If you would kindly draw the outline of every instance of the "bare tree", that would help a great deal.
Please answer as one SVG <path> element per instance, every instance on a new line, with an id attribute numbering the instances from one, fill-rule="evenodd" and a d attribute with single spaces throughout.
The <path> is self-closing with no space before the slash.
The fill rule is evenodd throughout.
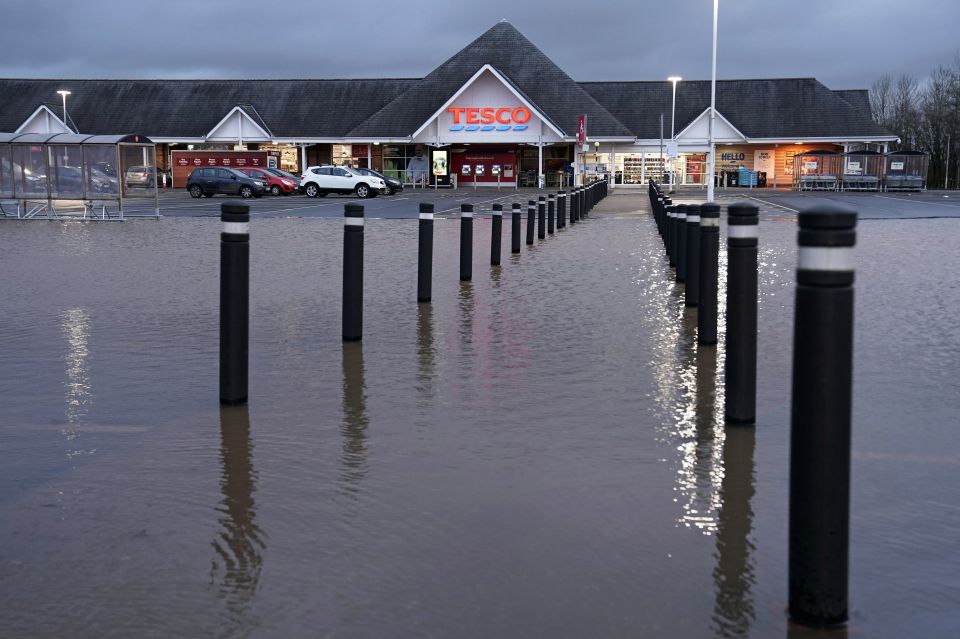
<path id="1" fill-rule="evenodd" d="M 892 80 L 889 75 L 885 74 L 873 83 L 869 90 L 869 96 L 872 114 L 874 121 L 884 126 L 888 125 L 890 120 L 892 85 Z M 960 63 L 960 56 L 958 56 L 958 63 Z"/>

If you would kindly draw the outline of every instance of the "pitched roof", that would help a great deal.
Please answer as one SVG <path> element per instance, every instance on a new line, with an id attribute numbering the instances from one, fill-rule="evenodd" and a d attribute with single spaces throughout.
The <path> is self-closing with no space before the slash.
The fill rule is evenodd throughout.
<path id="1" fill-rule="evenodd" d="M 893 135 L 873 122 L 869 115 L 813 78 L 726 80 L 717 81 L 716 109 L 749 138 L 860 137 L 883 137 Z M 580 82 L 581 86 L 613 113 L 640 139 L 658 139 L 660 134 L 660 113 L 664 114 L 664 135 L 669 138 L 672 97 L 672 83 L 665 81 L 643 81 L 639 82 Z M 683 81 L 677 85 L 675 130 L 679 132 L 710 106 L 710 81 Z"/>
<path id="2" fill-rule="evenodd" d="M 848 89 L 846 90 L 833 90 L 833 92 L 841 97 L 850 105 L 872 118 L 872 112 L 868 90 L 864 89 Z"/>
<path id="3" fill-rule="evenodd" d="M 136 132 L 152 137 L 201 138 L 238 104 L 252 118 L 278 137 L 343 137 L 354 127 L 417 81 L 408 79 L 324 80 L 86 80 L 0 79 L 0 130 L 13 131 L 41 104 L 56 96 L 56 90 L 66 88 L 72 91 L 67 107 L 71 121 L 84 133 Z M 63 107 L 54 104 L 55 114 Z"/>
<path id="4" fill-rule="evenodd" d="M 593 135 L 633 137 L 630 131 L 507 21 L 495 25 L 350 132 L 351 137 L 360 137 L 410 135 L 428 119 L 485 64 L 491 65 L 503 75 L 539 109 L 568 135 L 575 134 L 579 115 L 587 113 Z"/>

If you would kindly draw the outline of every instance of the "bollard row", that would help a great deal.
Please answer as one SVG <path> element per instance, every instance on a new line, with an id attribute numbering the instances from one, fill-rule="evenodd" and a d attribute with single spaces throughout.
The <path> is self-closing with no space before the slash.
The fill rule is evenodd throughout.
<path id="1" fill-rule="evenodd" d="M 852 366 L 854 283 L 853 251 L 857 213 L 831 205 L 800 211 L 794 325 L 790 429 L 788 578 L 789 594 L 788 615 L 794 623 L 817 628 L 843 626 L 848 619 Z M 724 420 L 729 425 L 756 425 L 759 217 L 756 205 L 740 203 L 727 207 L 727 253 Z M 720 206 L 710 202 L 700 205 L 674 205 L 653 180 L 647 188 L 653 217 L 671 266 L 677 267 L 676 280 L 685 284 L 684 306 L 697 308 L 698 344 L 706 347 L 717 343 L 717 304 Z"/>

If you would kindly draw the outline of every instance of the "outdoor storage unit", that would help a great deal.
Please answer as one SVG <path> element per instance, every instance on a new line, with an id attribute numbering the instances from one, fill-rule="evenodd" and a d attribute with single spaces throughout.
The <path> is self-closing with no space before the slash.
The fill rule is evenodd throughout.
<path id="1" fill-rule="evenodd" d="M 794 158 L 794 188 L 798 190 L 837 190 L 841 171 L 842 156 L 838 153 L 832 151 L 816 150 L 798 154 Z"/>
<path id="2" fill-rule="evenodd" d="M 154 199 L 154 215 L 159 216 L 156 176 L 155 144 L 142 135 L 100 135 L 31 133 L 21 134 L 0 133 L 0 200 L 14 200 L 16 212 L 0 207 L 0 214 L 18 219 L 76 217 L 96 217 L 98 207 L 100 219 L 107 219 L 114 211 L 107 212 L 107 202 L 115 202 L 117 218 L 123 219 L 123 200 L 150 198 Z M 82 209 L 82 214 L 73 213 Z"/>
<path id="3" fill-rule="evenodd" d="M 841 190 L 879 191 L 883 173 L 884 163 L 884 158 L 881 153 L 873 151 L 859 151 L 843 154 L 843 170 Z"/>
<path id="4" fill-rule="evenodd" d="M 893 191 L 902 191 L 907 190 L 916 191 L 925 190 L 929 160 L 929 156 L 925 152 L 902 150 L 888 153 L 885 158 L 884 190 Z"/>

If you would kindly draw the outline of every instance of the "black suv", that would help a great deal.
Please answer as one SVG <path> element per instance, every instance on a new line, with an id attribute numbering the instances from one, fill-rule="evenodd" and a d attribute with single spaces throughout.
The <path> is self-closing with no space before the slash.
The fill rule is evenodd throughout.
<path id="1" fill-rule="evenodd" d="M 356 168 L 355 171 L 361 174 L 377 177 L 381 179 L 386 183 L 387 195 L 392 195 L 397 192 L 403 190 L 403 184 L 399 179 L 388 177 L 377 171 L 367 168 Z"/>
<path id="2" fill-rule="evenodd" d="M 262 197 L 267 189 L 265 184 L 233 169 L 216 167 L 194 169 L 188 177 L 186 187 L 191 196 L 195 198 L 210 197 L 217 194 L 238 195 L 242 198 Z"/>

